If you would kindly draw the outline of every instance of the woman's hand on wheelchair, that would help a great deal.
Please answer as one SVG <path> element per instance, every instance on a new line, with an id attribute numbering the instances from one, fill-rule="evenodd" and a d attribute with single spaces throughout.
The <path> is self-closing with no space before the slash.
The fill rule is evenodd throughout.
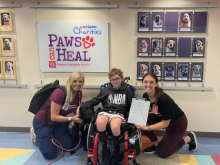
<path id="1" fill-rule="evenodd" d="M 140 124 L 135 124 L 136 128 L 139 130 L 145 130 L 145 126 Z"/>
<path id="2" fill-rule="evenodd" d="M 82 123 L 83 121 L 83 120 L 79 118 L 79 115 L 75 115 L 73 118 L 73 122 L 74 121 L 78 123 Z"/>

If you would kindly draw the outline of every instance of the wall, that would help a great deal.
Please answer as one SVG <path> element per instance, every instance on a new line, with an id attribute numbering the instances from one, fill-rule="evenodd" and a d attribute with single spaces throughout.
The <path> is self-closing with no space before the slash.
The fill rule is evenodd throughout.
<path id="1" fill-rule="evenodd" d="M 160 0 L 154 1 L 109 1 L 79 0 L 73 1 L 67 0 L 62 2 L 62 4 L 107 4 L 107 3 L 120 5 L 118 9 L 95 9 L 83 10 L 79 9 L 75 10 L 67 9 L 35 9 L 27 7 L 30 4 L 37 4 L 38 1 L 42 4 L 58 4 L 62 1 L 52 0 L 50 1 L 22 0 L 14 0 L 14 4 L 22 4 L 22 8 L 2 9 L 0 10 L 11 10 L 13 14 L 13 22 L 14 32 L 0 32 L 0 35 L 14 35 L 15 49 L 16 56 L 11 58 L 4 57 L 4 59 L 15 59 L 19 84 L 27 84 L 27 88 L 18 89 L 16 88 L 0 88 L 0 127 L 31 127 L 32 123 L 33 115 L 27 111 L 29 103 L 37 88 L 34 88 L 34 84 L 47 83 L 59 79 L 61 84 L 65 84 L 70 73 L 40 73 L 39 68 L 39 61 L 36 22 L 39 21 L 105 21 L 109 22 L 110 52 L 110 67 L 120 67 L 124 72 L 124 76 L 131 76 L 130 84 L 135 85 L 141 85 L 141 82 L 136 82 L 136 61 L 144 61 L 148 59 L 140 59 L 136 57 L 136 42 L 137 37 L 147 37 L 151 36 L 158 37 L 170 37 L 178 35 L 176 34 L 141 34 L 137 33 L 136 20 L 137 22 L 137 12 L 147 11 L 143 9 L 129 9 L 125 6 L 128 4 L 153 4 L 179 4 L 205 4 L 208 2 L 203 0 L 186 1 L 188 0 L 170 1 L 164 1 Z M 188 91 L 166 90 L 164 91 L 170 95 L 186 114 L 188 118 L 188 131 L 211 132 L 220 132 L 219 122 L 220 110 L 220 86 L 219 88 L 220 78 L 218 75 L 218 68 L 220 60 L 218 53 L 218 48 L 220 44 L 220 34 L 218 29 L 220 26 L 219 18 L 220 12 L 220 8 L 212 8 L 208 10 L 208 22 L 206 34 L 193 34 L 187 36 L 199 36 L 207 38 L 206 51 L 206 57 L 203 59 L 192 59 L 191 62 L 204 62 L 204 87 L 213 87 L 213 91 Z M 86 80 L 84 85 L 98 85 L 108 81 L 107 73 L 85 73 Z M 83 101 L 87 100 L 98 94 L 99 89 L 83 89 Z M 201 87 L 202 83 L 191 83 L 191 86 L 197 87 Z M 136 96 L 142 96 L 143 90 L 137 90 Z M 174 86 L 174 83 L 165 82 L 163 86 Z M 188 86 L 188 83 L 179 83 L 178 81 L 177 86 Z M 219 4 L 219 1 L 210 0 L 209 2 L 213 4 Z M 9 1 L 1 0 L 1 4 L 7 4 Z M 189 59 L 180 59 L 177 61 L 189 61 Z M 151 59 L 151 61 L 161 61 L 161 59 Z M 164 60 L 166 61 L 175 62 L 175 59 Z M 180 34 L 177 36 L 186 36 L 188 34 Z M 6 83 L 16 83 L 13 81 L 6 81 Z M 4 83 L 1 79 L 0 83 Z M 208 9 L 202 9 L 203 11 Z"/>

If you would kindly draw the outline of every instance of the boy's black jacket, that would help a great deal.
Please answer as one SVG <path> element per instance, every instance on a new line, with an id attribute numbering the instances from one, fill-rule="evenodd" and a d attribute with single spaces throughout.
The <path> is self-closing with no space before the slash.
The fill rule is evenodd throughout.
<path id="1" fill-rule="evenodd" d="M 97 97 L 95 97 L 89 101 L 88 101 L 91 106 L 95 106 L 99 104 L 101 102 L 103 106 L 103 110 L 101 111 L 106 111 L 106 112 L 110 110 L 112 111 L 116 111 L 118 113 L 123 114 L 126 119 L 127 119 L 130 108 L 133 96 L 133 95 L 126 83 L 122 83 L 121 87 L 118 89 L 117 90 L 113 88 L 113 86 L 109 83 L 107 87 L 103 88 L 100 92 Z"/>

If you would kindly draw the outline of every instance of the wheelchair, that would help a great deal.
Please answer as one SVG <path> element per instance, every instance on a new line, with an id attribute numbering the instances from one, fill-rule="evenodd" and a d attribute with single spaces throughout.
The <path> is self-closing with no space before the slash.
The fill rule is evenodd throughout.
<path id="1" fill-rule="evenodd" d="M 136 161 L 136 157 L 140 154 L 142 146 L 141 137 L 141 131 L 136 132 L 136 127 L 132 124 L 126 122 L 121 124 L 121 134 L 123 137 L 122 143 L 124 143 L 122 150 L 124 152 L 123 157 L 124 155 L 124 165 L 128 165 L 128 160 L 132 160 L 134 165 L 139 165 Z M 87 140 L 87 146 L 88 150 L 87 159 L 86 165 L 100 165 L 100 160 L 98 156 L 99 134 L 95 124 L 96 118 L 98 114 L 98 113 L 102 111 L 103 110 L 99 107 L 95 112 L 90 124 L 88 131 Z M 107 141 L 112 141 L 112 134 L 110 126 L 110 123 L 107 123 L 106 129 L 108 138 Z M 133 95 L 135 94 L 135 90 L 133 86 L 127 84 L 133 93 Z M 101 89 L 108 85 L 108 83 L 101 85 L 100 89 Z"/>

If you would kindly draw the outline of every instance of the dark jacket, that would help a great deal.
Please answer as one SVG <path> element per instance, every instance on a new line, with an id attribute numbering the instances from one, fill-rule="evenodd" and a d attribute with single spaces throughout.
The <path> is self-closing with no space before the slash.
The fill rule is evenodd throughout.
<path id="1" fill-rule="evenodd" d="M 94 106 L 98 105 L 101 102 L 103 106 L 103 110 L 102 111 L 108 112 L 109 110 L 114 111 L 115 111 L 118 113 L 123 114 L 126 119 L 127 119 L 130 108 L 133 96 L 133 95 L 126 83 L 122 83 L 121 87 L 118 89 L 114 89 L 112 85 L 109 82 L 109 85 L 101 90 L 97 97 L 95 97 L 89 101 L 90 104 Z"/>

